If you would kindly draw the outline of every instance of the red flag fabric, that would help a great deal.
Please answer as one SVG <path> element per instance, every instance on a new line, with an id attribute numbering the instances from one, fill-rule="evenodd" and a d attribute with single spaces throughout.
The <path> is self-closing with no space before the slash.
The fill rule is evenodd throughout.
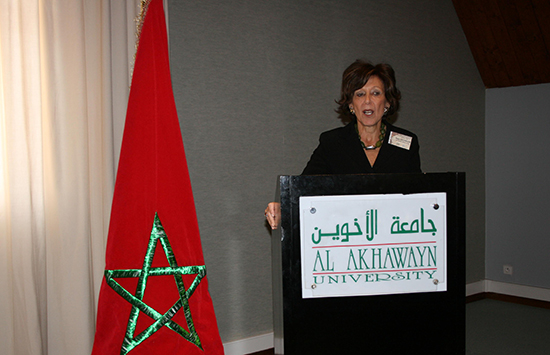
<path id="1" fill-rule="evenodd" d="M 200 354 L 215 355 L 224 353 L 208 288 L 195 208 L 170 77 L 166 28 L 162 0 L 152 0 L 146 14 L 137 51 L 113 201 L 106 253 L 106 270 L 100 293 L 95 339 L 92 355 L 126 354 L 136 355 L 143 354 Z"/>

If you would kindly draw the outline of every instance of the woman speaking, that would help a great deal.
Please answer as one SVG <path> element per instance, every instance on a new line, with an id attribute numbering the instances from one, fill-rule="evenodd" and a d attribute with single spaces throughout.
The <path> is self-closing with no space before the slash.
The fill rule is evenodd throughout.
<path id="1" fill-rule="evenodd" d="M 309 175 L 387 173 L 421 173 L 418 139 L 416 135 L 409 131 L 394 126 L 387 122 L 385 118 L 395 113 L 399 109 L 400 91 L 396 88 L 395 72 L 389 64 L 374 65 L 358 59 L 348 67 L 343 74 L 340 98 L 337 102 L 339 106 L 336 111 L 343 122 L 350 122 L 345 126 L 321 133 L 318 146 L 314 151 L 301 175 Z M 272 201 L 264 211 L 268 222 L 273 229 L 277 228 L 280 217 L 280 205 Z"/>

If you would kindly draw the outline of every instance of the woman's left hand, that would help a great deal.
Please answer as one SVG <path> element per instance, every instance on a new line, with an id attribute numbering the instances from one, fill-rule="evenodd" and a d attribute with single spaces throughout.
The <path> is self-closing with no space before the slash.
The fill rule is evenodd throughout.
<path id="1" fill-rule="evenodd" d="M 265 216 L 272 229 L 277 229 L 280 221 L 280 203 L 274 202 L 270 202 L 264 212 Z"/>

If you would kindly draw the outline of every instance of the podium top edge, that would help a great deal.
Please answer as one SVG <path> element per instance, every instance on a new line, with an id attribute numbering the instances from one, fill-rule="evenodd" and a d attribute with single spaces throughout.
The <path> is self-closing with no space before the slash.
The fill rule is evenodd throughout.
<path id="1" fill-rule="evenodd" d="M 329 174 L 307 175 L 278 175 L 278 178 L 285 177 L 291 178 L 292 177 L 301 177 L 305 176 L 312 177 L 332 177 L 336 176 L 340 177 L 344 177 L 348 176 L 352 177 L 361 176 L 408 176 L 406 175 L 413 176 L 424 176 L 447 175 L 465 175 L 467 172 L 452 171 L 447 172 L 433 172 L 411 173 L 378 173 L 356 174 Z"/>

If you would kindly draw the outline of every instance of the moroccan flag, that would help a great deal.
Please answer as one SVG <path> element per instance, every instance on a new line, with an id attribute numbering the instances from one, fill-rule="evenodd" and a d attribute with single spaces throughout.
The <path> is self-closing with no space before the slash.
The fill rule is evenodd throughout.
<path id="1" fill-rule="evenodd" d="M 113 201 L 106 253 L 106 268 L 100 294 L 93 355 L 138 354 L 198 354 L 215 355 L 224 353 L 208 288 L 205 267 L 191 186 L 172 89 L 169 65 L 166 28 L 162 0 L 152 0 L 148 8 L 142 29 L 137 52 Z"/>

